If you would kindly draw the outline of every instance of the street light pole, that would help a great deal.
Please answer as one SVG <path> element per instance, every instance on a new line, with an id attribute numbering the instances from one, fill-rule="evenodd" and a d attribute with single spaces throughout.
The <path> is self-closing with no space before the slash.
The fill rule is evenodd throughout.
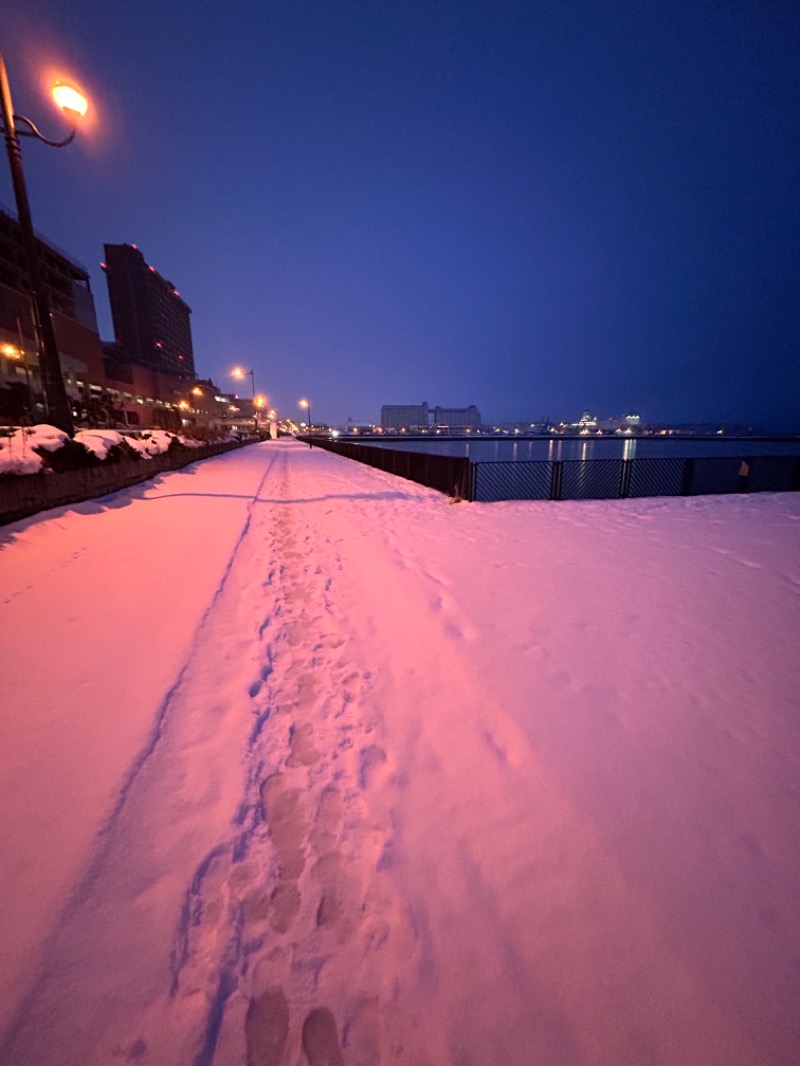
<path id="1" fill-rule="evenodd" d="M 18 221 L 23 240 L 30 290 L 34 331 L 37 345 L 40 373 L 49 422 L 72 436 L 74 429 L 71 406 L 62 375 L 57 343 L 50 313 L 48 297 L 41 278 L 37 242 L 32 223 L 16 120 L 24 122 L 34 132 L 22 131 L 23 135 L 31 135 L 57 148 L 70 142 L 75 137 L 75 129 L 65 141 L 55 142 L 45 140 L 28 119 L 14 115 L 9 82 L 5 62 L 0 52 L 0 91 L 3 127 L 17 208 Z"/>
<path id="2" fill-rule="evenodd" d="M 259 427 L 258 411 L 256 401 L 256 389 L 255 385 L 254 372 L 252 368 L 246 371 L 240 367 L 236 367 L 232 372 L 232 376 L 240 380 L 248 375 L 251 377 L 252 393 L 252 403 L 254 414 L 254 429 L 257 434 Z"/>
<path id="3" fill-rule="evenodd" d="M 259 431 L 259 424 L 258 409 L 256 403 L 256 389 L 253 369 L 250 369 L 249 373 L 251 378 L 252 392 L 252 398 L 254 417 L 254 430 L 257 435 Z"/>

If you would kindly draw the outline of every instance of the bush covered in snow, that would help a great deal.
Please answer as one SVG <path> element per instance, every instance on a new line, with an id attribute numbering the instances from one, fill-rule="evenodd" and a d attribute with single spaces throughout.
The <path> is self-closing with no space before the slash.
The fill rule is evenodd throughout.
<path id="1" fill-rule="evenodd" d="M 80 430 L 72 440 L 65 432 L 48 425 L 38 425 L 31 427 L 0 427 L 0 475 L 32 474 L 64 471 L 132 459 L 148 460 L 156 455 L 166 453 L 174 454 L 184 449 L 198 448 L 207 443 L 215 443 L 235 439 L 227 435 L 211 435 L 205 440 L 192 439 L 166 430 L 154 430 L 123 434 L 115 430 L 103 429 Z"/>

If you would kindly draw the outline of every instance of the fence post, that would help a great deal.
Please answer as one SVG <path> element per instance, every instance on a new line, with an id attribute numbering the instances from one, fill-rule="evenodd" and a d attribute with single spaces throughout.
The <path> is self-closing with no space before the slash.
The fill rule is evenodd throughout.
<path id="1" fill-rule="evenodd" d="M 620 489 L 620 498 L 624 499 L 629 497 L 630 490 L 630 485 L 633 459 L 623 459 L 622 463 Z"/>
<path id="2" fill-rule="evenodd" d="M 684 462 L 681 490 L 681 495 L 687 496 L 691 495 L 691 491 L 695 462 L 693 458 L 687 458 Z"/>
<path id="3" fill-rule="evenodd" d="M 551 476 L 549 498 L 552 500 L 561 500 L 563 469 L 563 460 L 554 460 L 551 465 Z"/>

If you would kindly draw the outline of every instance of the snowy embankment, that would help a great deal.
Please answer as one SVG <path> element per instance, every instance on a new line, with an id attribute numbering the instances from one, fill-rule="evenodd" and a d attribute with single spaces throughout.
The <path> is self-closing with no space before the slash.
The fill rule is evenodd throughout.
<path id="1" fill-rule="evenodd" d="M 475 1063 L 787 1065 L 798 1061 L 800 740 L 797 722 L 800 498 L 796 495 L 455 506 L 434 492 L 293 442 L 275 442 L 236 452 L 108 499 L 11 525 L 1 536 L 5 674 L 14 678 L 2 722 L 0 806 L 5 901 L 0 936 L 12 964 L 3 973 L 4 1062 L 91 1066 L 120 1058 L 167 1064 Z"/>
<path id="2" fill-rule="evenodd" d="M 48 468 L 48 459 L 71 442 L 66 432 L 46 424 L 30 427 L 0 427 L 0 475 L 9 474 L 22 475 L 37 474 Z M 150 430 L 126 434 L 111 429 L 90 429 L 77 431 L 72 441 L 80 445 L 97 460 L 105 461 L 113 450 L 124 449 L 126 455 L 147 459 L 168 451 L 174 441 L 186 448 L 197 448 L 207 442 L 195 440 L 166 430 Z"/>

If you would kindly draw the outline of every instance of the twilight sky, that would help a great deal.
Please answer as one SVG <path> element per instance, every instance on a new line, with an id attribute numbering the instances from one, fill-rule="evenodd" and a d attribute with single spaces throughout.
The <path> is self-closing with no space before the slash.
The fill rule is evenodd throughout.
<path id="1" fill-rule="evenodd" d="M 255 370 L 256 385 L 282 413 L 295 414 L 297 398 L 309 396 L 315 421 L 377 420 L 383 403 L 476 404 L 486 420 L 577 417 L 585 407 L 604 417 L 634 410 L 650 421 L 741 421 L 771 429 L 800 428 L 800 6 L 794 1 L 527 0 L 310 0 L 167 4 L 159 0 L 31 0 L 3 17 L 1 38 L 16 108 L 54 137 L 62 128 L 40 85 L 47 69 L 71 76 L 92 96 L 93 121 L 73 146 L 58 152 L 28 140 L 22 145 L 36 229 L 90 268 L 103 338 L 112 334 L 101 261 L 104 242 L 134 242 L 190 304 L 197 372 L 233 389 L 228 370 L 238 363 Z M 8 167 L 0 163 L 0 200 L 14 206 Z"/>

